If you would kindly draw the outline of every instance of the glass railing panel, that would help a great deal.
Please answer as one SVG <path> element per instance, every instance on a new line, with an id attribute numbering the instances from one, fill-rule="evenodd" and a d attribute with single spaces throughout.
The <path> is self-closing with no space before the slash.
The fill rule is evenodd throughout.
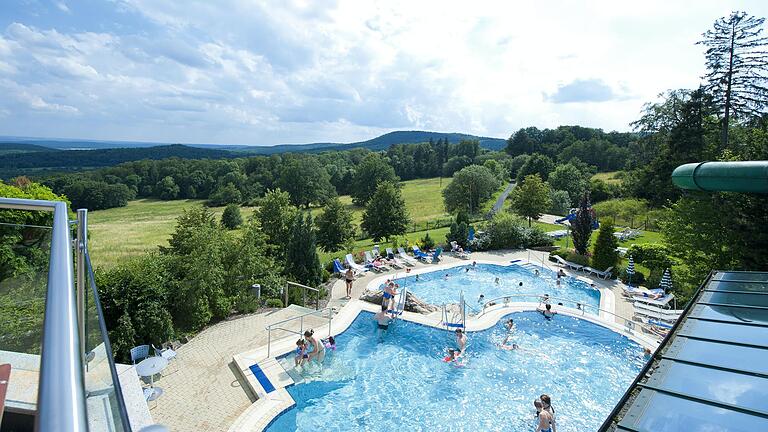
<path id="1" fill-rule="evenodd" d="M 85 348 L 85 383 L 88 418 L 90 430 L 98 430 L 122 432 L 130 432 L 130 427 L 120 384 L 117 367 L 114 361 L 103 317 L 91 266 L 90 260 L 86 255 L 86 287 Z"/>
<path id="2" fill-rule="evenodd" d="M 31 413 L 35 411 L 37 402 L 44 313 L 50 253 L 51 227 L 42 225 L 27 225 L 19 223 L 29 219 L 41 223 L 45 218 L 50 226 L 50 212 L 38 212 L 0 209 L 0 364 L 10 364 L 12 369 L 6 400 L 6 408 L 17 411 Z"/>

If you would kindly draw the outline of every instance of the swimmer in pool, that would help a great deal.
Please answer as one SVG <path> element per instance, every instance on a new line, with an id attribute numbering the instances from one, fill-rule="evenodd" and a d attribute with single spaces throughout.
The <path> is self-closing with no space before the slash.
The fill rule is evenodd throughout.
<path id="1" fill-rule="evenodd" d="M 376 320 L 378 324 L 378 329 L 380 333 L 381 333 L 387 330 L 390 323 L 392 319 L 387 313 L 387 306 L 382 303 L 381 311 L 374 315 L 374 320 Z"/>
<path id="2" fill-rule="evenodd" d="M 456 329 L 455 332 L 456 336 L 456 340 L 459 350 L 459 356 L 463 355 L 466 349 L 467 337 L 463 330 L 461 329 Z"/>
<path id="3" fill-rule="evenodd" d="M 547 302 L 544 309 L 537 309 L 537 311 L 541 312 L 543 315 L 547 320 L 551 320 L 557 313 L 557 312 L 552 310 L 552 305 L 548 303 Z"/>
<path id="4" fill-rule="evenodd" d="M 507 343 L 515 329 L 514 321 L 510 318 L 505 324 L 505 327 L 507 331 L 507 334 L 503 342 L 502 341 L 502 346 L 507 344 Z"/>
<path id="5" fill-rule="evenodd" d="M 499 284 L 500 283 L 500 279 L 501 278 L 497 277 L 495 279 L 495 284 Z"/>

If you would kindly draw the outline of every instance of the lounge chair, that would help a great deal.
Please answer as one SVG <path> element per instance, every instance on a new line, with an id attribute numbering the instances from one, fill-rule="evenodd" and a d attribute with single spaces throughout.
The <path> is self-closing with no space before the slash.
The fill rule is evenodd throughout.
<path id="1" fill-rule="evenodd" d="M 558 263 L 562 266 L 577 270 L 583 270 L 584 266 L 574 263 L 568 261 L 557 255 L 553 255 Z"/>
<path id="2" fill-rule="evenodd" d="M 398 254 L 401 259 L 408 265 L 412 266 L 416 264 L 418 262 L 406 254 L 406 252 L 403 247 L 398 247 Z"/>
<path id="3" fill-rule="evenodd" d="M 338 273 L 340 277 L 344 277 L 343 276 L 346 272 L 346 270 L 339 260 L 338 259 L 334 259 L 333 263 L 333 267 L 334 273 Z"/>
<path id="4" fill-rule="evenodd" d="M 418 246 L 414 245 L 412 248 L 415 257 L 424 262 L 428 262 L 428 260 L 432 261 L 431 260 L 429 255 L 421 251 Z"/>
<path id="5" fill-rule="evenodd" d="M 451 253 L 458 257 L 462 259 L 469 259 L 469 254 L 464 250 L 460 247 L 456 241 L 453 241 L 449 244 L 451 244 Z"/>
<path id="6" fill-rule="evenodd" d="M 677 321 L 684 311 L 680 310 L 667 309 L 649 305 L 641 302 L 637 302 L 633 304 L 634 314 L 641 317 L 646 317 L 670 323 L 673 323 Z"/>
<path id="7" fill-rule="evenodd" d="M 173 359 L 177 356 L 177 354 L 173 348 L 169 346 L 170 347 L 164 348 L 159 348 L 153 345 L 152 346 L 153 350 L 154 348 L 155 356 L 159 356 L 169 361 Z"/>
<path id="8" fill-rule="evenodd" d="M 440 261 L 440 258 L 439 258 L 442 252 L 442 248 L 437 248 L 431 257 L 431 263 L 435 263 Z"/>
<path id="9" fill-rule="evenodd" d="M 612 266 L 603 271 L 602 271 L 589 267 L 584 267 L 583 269 L 584 271 L 588 271 L 589 273 L 594 274 L 602 279 L 606 279 L 611 276 L 611 272 L 614 267 Z"/>
<path id="10" fill-rule="evenodd" d="M 371 253 L 372 252 L 365 251 L 364 253 L 366 264 L 366 266 L 378 272 L 383 271 L 388 271 L 392 269 L 384 264 L 380 263 L 376 263 Z"/>
<path id="11" fill-rule="evenodd" d="M 395 266 L 401 268 L 406 267 L 404 266 L 409 265 L 409 263 L 397 258 L 394 253 L 392 249 L 393 248 L 386 248 L 386 250 L 387 258 L 392 262 L 394 267 Z"/>
<path id="12" fill-rule="evenodd" d="M 657 297 L 657 295 L 645 296 L 636 296 L 632 298 L 636 303 L 638 302 L 643 303 L 661 308 L 666 308 L 669 304 L 674 298 L 674 294 L 670 293 Z"/>
<path id="13" fill-rule="evenodd" d="M 355 271 L 359 273 L 363 273 L 367 271 L 368 271 L 368 269 L 356 263 L 352 254 L 347 254 L 345 258 L 346 262 L 348 265 L 350 267 Z"/>

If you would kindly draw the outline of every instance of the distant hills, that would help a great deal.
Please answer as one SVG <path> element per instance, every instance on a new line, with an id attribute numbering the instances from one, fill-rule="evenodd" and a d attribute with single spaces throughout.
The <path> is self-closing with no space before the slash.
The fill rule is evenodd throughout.
<path id="1" fill-rule="evenodd" d="M 249 155 L 266 155 L 290 152 L 308 152 L 339 151 L 357 148 L 364 148 L 374 151 L 387 150 L 391 145 L 426 142 L 430 140 L 446 139 L 453 144 L 463 139 L 478 139 L 481 146 L 493 150 L 499 150 L 505 147 L 506 141 L 502 139 L 476 136 L 467 134 L 418 131 L 398 131 L 385 134 L 369 140 L 352 143 L 331 143 L 287 144 L 271 146 L 192 144 L 188 145 L 138 142 L 50 139 L 43 139 L 16 137 L 0 137 L 0 177 L 6 178 L 24 174 L 40 174 L 44 172 L 70 171 L 111 166 L 126 162 L 145 159 L 161 159 L 176 157 L 187 159 L 216 159 L 241 157 Z"/>

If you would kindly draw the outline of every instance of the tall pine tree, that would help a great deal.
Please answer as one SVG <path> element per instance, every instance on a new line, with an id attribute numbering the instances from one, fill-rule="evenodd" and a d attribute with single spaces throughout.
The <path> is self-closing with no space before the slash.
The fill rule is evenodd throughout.
<path id="1" fill-rule="evenodd" d="M 311 214 L 307 213 L 305 217 L 302 213 L 298 213 L 295 217 L 291 227 L 289 240 L 286 253 L 286 272 L 288 277 L 294 281 L 303 284 L 314 287 L 318 285 L 322 282 L 322 270 L 317 253 L 316 240 Z"/>
<path id="2" fill-rule="evenodd" d="M 572 236 L 575 249 L 578 254 L 582 255 L 586 255 L 592 230 L 592 217 L 588 192 L 585 192 L 582 197 L 576 217 L 572 223 Z"/>
<path id="3" fill-rule="evenodd" d="M 708 47 L 705 53 L 708 72 L 702 78 L 708 82 L 707 90 L 713 94 L 722 115 L 721 150 L 728 147 L 729 122 L 732 115 L 738 120 L 761 117 L 768 102 L 768 53 L 766 49 L 768 38 L 761 35 L 764 18 L 757 18 L 744 12 L 733 12 L 727 17 L 722 17 L 715 22 L 712 28 L 703 34 L 703 40 L 697 43 Z"/>

